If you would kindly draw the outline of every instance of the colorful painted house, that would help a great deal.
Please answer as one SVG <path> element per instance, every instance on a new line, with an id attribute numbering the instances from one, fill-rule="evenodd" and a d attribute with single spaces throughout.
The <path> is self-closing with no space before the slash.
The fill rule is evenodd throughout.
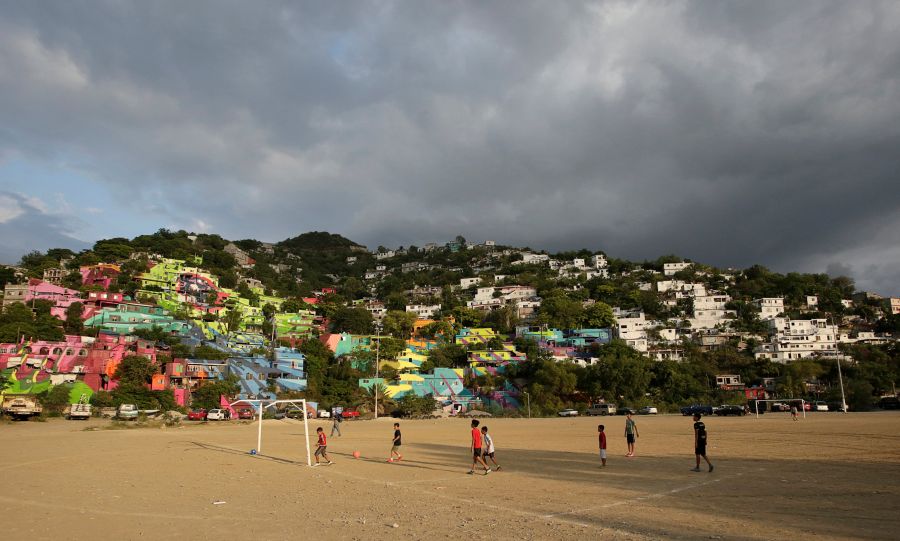
<path id="1" fill-rule="evenodd" d="M 502 340 L 504 337 L 492 329 L 490 328 L 462 328 L 459 333 L 455 336 L 455 343 L 465 345 L 467 346 L 471 344 L 484 344 L 495 338 Z"/>

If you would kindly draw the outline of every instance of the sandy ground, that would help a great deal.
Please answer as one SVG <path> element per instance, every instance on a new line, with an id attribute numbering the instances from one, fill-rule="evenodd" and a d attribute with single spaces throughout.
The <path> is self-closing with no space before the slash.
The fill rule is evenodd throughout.
<path id="1" fill-rule="evenodd" d="M 640 434 L 634 458 L 625 458 L 624 417 L 485 420 L 495 440 L 502 472 L 469 476 L 469 420 L 402 421 L 404 461 L 392 464 L 385 462 L 392 435 L 391 419 L 344 422 L 344 435 L 328 441 L 334 466 L 306 467 L 302 420 L 265 421 L 262 456 L 247 454 L 256 444 L 256 425 L 245 422 L 190 424 L 180 428 L 107 429 L 108 420 L 0 423 L 0 531 L 3 539 L 318 539 L 896 539 L 900 530 L 900 411 L 856 414 L 818 413 L 793 423 L 788 414 L 769 414 L 756 418 L 708 418 L 710 456 L 717 468 L 713 473 L 692 473 L 692 420 L 678 416 L 636 417 Z M 596 440 L 597 422 L 606 424 L 609 441 L 609 466 L 600 469 Z M 330 428 L 330 423 L 310 422 L 311 433 L 316 425 Z"/>

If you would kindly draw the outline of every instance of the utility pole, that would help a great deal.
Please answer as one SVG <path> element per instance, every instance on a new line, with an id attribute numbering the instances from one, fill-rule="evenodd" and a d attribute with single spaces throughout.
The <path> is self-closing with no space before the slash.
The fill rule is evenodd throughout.
<path id="1" fill-rule="evenodd" d="M 380 384 L 378 381 L 379 374 L 380 352 L 380 336 L 379 338 L 380 331 L 378 323 L 374 322 L 376 333 L 376 364 L 375 371 L 374 394 L 374 409 L 375 419 L 378 419 L 378 388 Z"/>
<path id="2" fill-rule="evenodd" d="M 842 375 L 840 357 L 837 360 L 839 379 L 841 389 L 842 401 L 842 412 L 845 413 L 847 412 L 847 404 L 845 398 L 844 388 L 842 379 Z"/>
<path id="3" fill-rule="evenodd" d="M 523 393 L 526 395 L 526 399 L 528 416 L 529 420 L 531 418 L 530 399 L 530 395 L 527 391 Z"/>

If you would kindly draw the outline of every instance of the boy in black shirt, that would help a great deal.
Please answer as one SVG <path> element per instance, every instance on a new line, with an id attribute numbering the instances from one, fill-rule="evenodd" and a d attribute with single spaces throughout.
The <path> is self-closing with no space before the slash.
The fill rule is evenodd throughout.
<path id="1" fill-rule="evenodd" d="M 394 436 L 392 442 L 392 447 L 390 455 L 388 462 L 394 462 L 395 460 L 394 456 L 396 455 L 396 461 L 402 460 L 402 456 L 399 452 L 400 447 L 402 443 L 401 434 L 399 427 L 399 423 L 394 423 Z"/>
<path id="2" fill-rule="evenodd" d="M 700 462 L 701 456 L 707 463 L 709 468 L 708 471 L 712 472 L 714 468 L 706 454 L 707 435 L 704 423 L 700 420 L 702 416 L 698 413 L 695 413 L 693 417 L 694 422 L 695 444 L 695 448 L 696 466 L 690 471 L 699 472 L 700 470 Z"/>

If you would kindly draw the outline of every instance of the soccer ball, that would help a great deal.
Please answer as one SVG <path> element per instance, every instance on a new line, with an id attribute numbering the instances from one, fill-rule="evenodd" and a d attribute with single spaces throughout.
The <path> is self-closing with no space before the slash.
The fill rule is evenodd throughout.
<path id="1" fill-rule="evenodd" d="M 249 452 L 250 455 L 255 455 L 257 454 L 257 450 L 255 449 L 251 449 Z"/>
<path id="2" fill-rule="evenodd" d="M 354 451 L 352 454 L 353 457 L 357 459 L 359 459 L 361 455 L 359 451 Z"/>

